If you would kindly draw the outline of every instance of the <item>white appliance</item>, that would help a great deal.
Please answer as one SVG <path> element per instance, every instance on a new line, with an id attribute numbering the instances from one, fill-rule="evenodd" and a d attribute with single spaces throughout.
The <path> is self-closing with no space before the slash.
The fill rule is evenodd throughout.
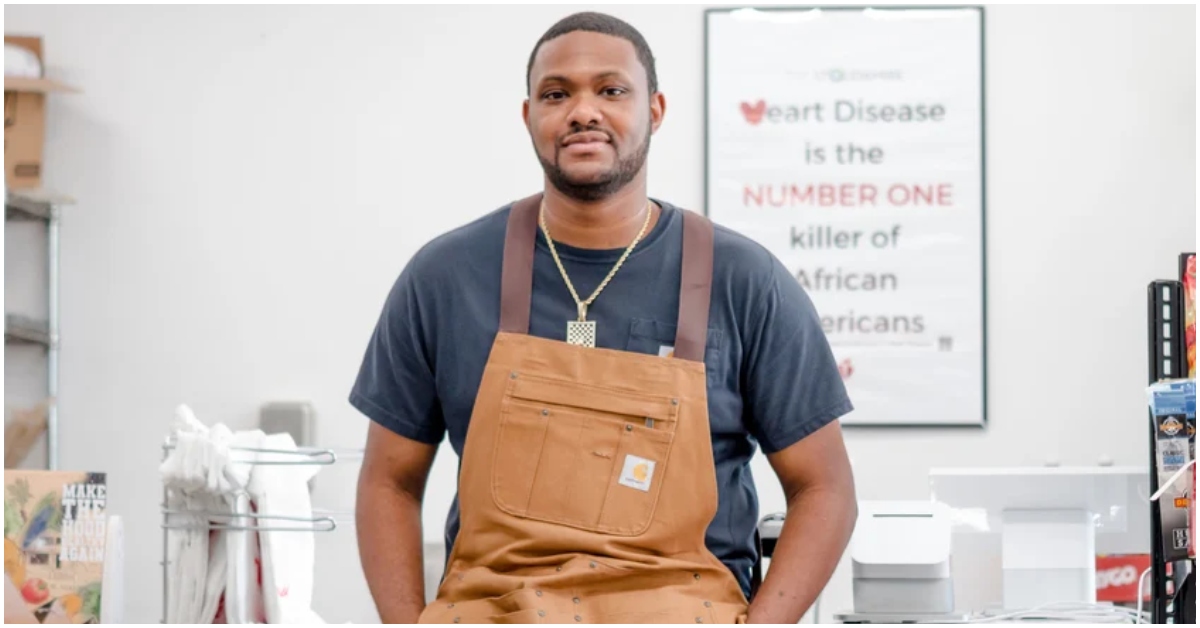
<path id="1" fill-rule="evenodd" d="M 1058 602 L 1096 603 L 1096 554 L 1149 553 L 1148 469 L 1141 467 L 1033 467 L 1029 468 L 953 469 L 931 469 L 930 478 L 933 500 L 948 507 L 956 526 L 967 532 L 1001 534 L 1001 562 L 1003 573 L 1003 610 L 1020 611 Z"/>
<path id="2" fill-rule="evenodd" d="M 854 614 L 887 614 L 892 616 L 949 614 L 954 611 L 953 582 L 951 576 L 951 529 L 945 508 L 930 501 L 864 501 L 859 503 L 859 516 L 850 549 L 852 562 Z"/>

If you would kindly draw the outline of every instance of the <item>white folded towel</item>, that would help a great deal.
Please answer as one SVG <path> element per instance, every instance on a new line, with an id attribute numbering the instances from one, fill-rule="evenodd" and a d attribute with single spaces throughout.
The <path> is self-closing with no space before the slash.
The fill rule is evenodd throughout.
<path id="1" fill-rule="evenodd" d="M 303 456 L 271 454 L 254 450 L 297 451 L 290 434 L 266 435 L 258 430 L 232 432 L 224 425 L 205 426 L 185 404 L 177 407 L 170 432 L 174 445 L 159 468 L 163 483 L 168 490 L 168 508 L 184 513 L 173 517 L 172 522 L 188 524 L 186 529 L 171 530 L 168 623 L 212 623 L 223 594 L 226 623 L 325 623 L 311 610 L 314 562 L 314 541 L 312 531 L 271 531 L 276 527 L 295 528 L 311 527 L 313 514 L 308 482 L 320 469 L 312 464 L 256 465 L 260 461 L 304 462 Z M 259 531 L 219 530 L 210 535 L 209 522 L 236 527 L 265 528 Z M 302 521 L 278 520 L 272 516 L 296 517 Z M 257 559 L 261 560 L 262 584 L 260 588 Z M 261 517 L 249 517 L 252 510 Z"/>
<path id="2" fill-rule="evenodd" d="M 268 624 L 325 623 L 311 610 L 315 554 L 314 540 L 312 531 L 264 531 L 259 534 L 263 568 L 263 596 Z M 255 467 L 249 489 L 261 515 L 283 516 L 312 520 L 313 514 L 308 482 L 320 469 L 315 465 L 264 465 Z M 297 449 L 291 436 L 285 433 L 267 436 L 264 447 L 269 449 L 292 451 Z M 298 528 L 310 525 L 300 521 L 265 519 L 272 526 Z M 266 458 L 298 460 L 296 456 L 281 456 L 277 454 L 263 454 Z"/>

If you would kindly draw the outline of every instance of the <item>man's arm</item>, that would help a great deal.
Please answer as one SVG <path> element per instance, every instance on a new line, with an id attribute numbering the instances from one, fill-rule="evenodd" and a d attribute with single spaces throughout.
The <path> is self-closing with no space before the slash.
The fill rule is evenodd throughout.
<path id="1" fill-rule="evenodd" d="M 422 521 L 421 509 L 427 478 L 437 451 L 436 447 L 402 437 L 372 421 L 369 428 L 367 443 L 357 486 L 356 523 L 359 552 L 368 586 L 383 623 L 415 623 L 425 606 Z"/>
<path id="2" fill-rule="evenodd" d="M 800 441 L 768 457 L 783 487 L 787 501 L 787 514 L 768 572 L 749 610 L 748 623 L 797 623 L 826 585 L 848 545 L 857 517 L 857 503 L 851 468 L 838 421 L 833 421 Z"/>

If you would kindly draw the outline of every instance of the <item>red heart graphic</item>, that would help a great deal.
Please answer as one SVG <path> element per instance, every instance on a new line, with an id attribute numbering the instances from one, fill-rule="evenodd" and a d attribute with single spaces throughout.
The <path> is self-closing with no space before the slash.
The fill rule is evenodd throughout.
<path id="1" fill-rule="evenodd" d="M 764 100 L 759 100 L 752 105 L 746 102 L 742 102 L 740 106 L 742 112 L 748 123 L 755 125 L 760 123 L 766 110 L 766 104 Z"/>

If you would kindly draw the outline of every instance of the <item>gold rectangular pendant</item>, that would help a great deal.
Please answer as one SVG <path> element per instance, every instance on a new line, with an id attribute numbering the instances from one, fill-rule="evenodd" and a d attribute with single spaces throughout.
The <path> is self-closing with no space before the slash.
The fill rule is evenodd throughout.
<path id="1" fill-rule="evenodd" d="M 596 344 L 596 321 L 567 321 L 567 328 L 566 341 L 570 344 L 595 348 Z"/>

